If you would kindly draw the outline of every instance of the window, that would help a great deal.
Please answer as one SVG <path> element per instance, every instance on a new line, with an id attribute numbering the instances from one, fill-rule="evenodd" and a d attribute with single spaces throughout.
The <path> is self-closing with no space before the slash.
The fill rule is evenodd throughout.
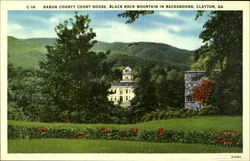
<path id="1" fill-rule="evenodd" d="M 120 90 L 120 94 L 123 94 L 123 92 L 124 91 Z"/>
<path id="2" fill-rule="evenodd" d="M 193 81 L 197 81 L 198 79 L 199 78 L 195 76 L 190 79 Z"/>
<path id="3" fill-rule="evenodd" d="M 114 90 L 114 93 L 116 93 L 116 90 Z"/>
<path id="4" fill-rule="evenodd" d="M 189 95 L 187 96 L 186 97 L 186 101 L 191 102 L 192 102 L 192 97 L 193 96 Z"/>
<path id="5" fill-rule="evenodd" d="M 126 89 L 126 93 L 128 93 L 128 89 Z"/>
<path id="6" fill-rule="evenodd" d="M 128 96 L 126 96 L 126 100 L 128 100 Z"/>
<path id="7" fill-rule="evenodd" d="M 116 97 L 113 99 L 116 100 Z"/>
<path id="8" fill-rule="evenodd" d="M 123 102 L 123 98 L 124 97 L 120 96 L 120 101 Z"/>

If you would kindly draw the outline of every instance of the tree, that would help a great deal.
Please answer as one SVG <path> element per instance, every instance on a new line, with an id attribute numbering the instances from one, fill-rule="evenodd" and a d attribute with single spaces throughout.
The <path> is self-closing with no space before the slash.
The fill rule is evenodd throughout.
<path id="1" fill-rule="evenodd" d="M 141 15 L 153 14 L 155 12 L 153 11 L 126 11 L 120 14 L 118 14 L 118 17 L 128 18 L 129 19 L 125 22 L 127 23 L 131 23 L 135 22 L 136 19 L 139 18 L 140 14 Z"/>
<path id="2" fill-rule="evenodd" d="M 40 109 L 35 106 L 41 103 L 41 95 L 39 87 L 40 86 L 41 80 L 38 75 L 38 71 L 33 69 L 28 69 L 30 68 L 25 69 L 21 67 L 15 67 L 13 64 L 9 63 L 8 66 L 8 103 L 9 119 L 13 119 L 27 121 L 39 121 L 39 117 L 37 117 Z"/>
<path id="3" fill-rule="evenodd" d="M 209 15 L 209 19 L 204 25 L 204 30 L 200 34 L 200 38 L 203 39 L 204 44 L 201 48 L 197 50 L 194 56 L 195 64 L 196 68 L 198 63 L 204 63 L 198 66 L 202 69 L 206 70 L 209 75 L 218 75 L 213 79 L 217 79 L 215 89 L 216 92 L 214 98 L 216 98 L 215 105 L 221 108 L 220 109 L 221 114 L 242 114 L 242 11 L 212 11 Z M 214 69 L 219 69 L 221 70 L 220 74 L 214 74 Z M 198 12 L 198 16 L 202 15 L 202 12 Z"/>
<path id="4" fill-rule="evenodd" d="M 144 67 L 142 68 L 137 68 L 137 70 L 138 76 L 136 80 L 136 84 L 134 90 L 135 96 L 133 100 L 132 101 L 132 109 L 134 117 L 137 117 L 133 120 L 140 120 L 142 116 L 146 113 L 148 113 L 156 109 L 157 107 L 157 98 L 155 94 L 155 87 L 151 79 L 150 67 Z"/>
<path id="5" fill-rule="evenodd" d="M 109 63 L 105 61 L 106 58 L 109 53 L 108 52 L 104 53 L 103 52 L 97 53 L 90 50 L 96 42 L 94 39 L 96 35 L 93 31 L 93 29 L 89 27 L 90 21 L 88 15 L 79 15 L 76 13 L 73 20 L 72 17 L 70 20 L 58 25 L 55 30 L 57 34 L 58 38 L 52 46 L 47 46 L 48 53 L 46 55 L 47 59 L 39 63 L 42 70 L 42 76 L 45 80 L 43 88 L 43 92 L 49 94 L 49 100 L 47 104 L 48 109 L 53 107 L 57 109 L 55 120 L 60 121 L 64 119 L 68 119 L 74 122 L 86 122 L 90 123 L 99 122 L 107 122 L 109 119 L 109 110 L 112 105 L 107 99 L 108 89 L 110 86 L 110 78 L 112 78 L 112 70 L 113 63 Z"/>
<path id="6" fill-rule="evenodd" d="M 165 109 L 171 107 L 177 108 L 181 108 L 184 107 L 184 84 L 183 73 L 178 71 L 174 69 L 168 71 L 168 69 L 160 66 L 156 66 L 151 70 L 152 76 L 151 80 L 154 85 L 156 90 L 155 94 L 157 98 L 158 102 L 157 104 L 157 108 L 161 109 Z"/>

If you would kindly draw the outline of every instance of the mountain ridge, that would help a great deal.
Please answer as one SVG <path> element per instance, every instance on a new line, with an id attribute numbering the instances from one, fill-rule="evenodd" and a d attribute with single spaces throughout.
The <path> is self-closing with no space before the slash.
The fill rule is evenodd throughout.
<path id="1" fill-rule="evenodd" d="M 150 42 L 114 42 L 110 42 L 98 41 L 91 50 L 98 52 L 110 50 L 111 52 L 108 58 L 109 61 L 116 60 L 117 62 L 117 66 L 126 66 L 126 63 L 132 59 L 134 67 L 137 62 L 141 65 L 150 63 L 155 64 L 160 64 L 166 66 L 177 66 L 183 68 L 187 68 L 191 63 L 190 57 L 194 51 L 184 49 L 180 49 L 176 47 L 166 44 L 162 43 Z M 45 58 L 46 50 L 45 45 L 52 45 L 56 40 L 56 38 L 36 38 L 20 39 L 13 36 L 8 36 L 8 48 L 9 62 L 17 66 L 28 68 L 39 68 L 38 63 L 41 59 Z"/>

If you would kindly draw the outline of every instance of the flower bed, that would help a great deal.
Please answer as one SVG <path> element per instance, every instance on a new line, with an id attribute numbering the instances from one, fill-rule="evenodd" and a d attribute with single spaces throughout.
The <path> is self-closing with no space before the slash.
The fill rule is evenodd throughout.
<path id="1" fill-rule="evenodd" d="M 25 139 L 48 138 L 56 138 L 79 139 L 97 139 L 120 140 L 143 141 L 151 142 L 178 143 L 191 143 L 208 144 L 228 146 L 242 147 L 242 134 L 238 132 L 231 131 L 213 132 L 204 132 L 190 131 L 192 132 L 175 131 L 161 128 L 157 130 L 147 130 L 132 128 L 130 130 L 120 129 L 111 129 L 107 127 L 97 128 L 80 128 L 82 129 L 74 128 L 60 128 L 56 127 L 52 128 L 46 127 L 38 127 L 36 126 L 32 127 L 18 126 L 8 125 L 8 139 Z"/>

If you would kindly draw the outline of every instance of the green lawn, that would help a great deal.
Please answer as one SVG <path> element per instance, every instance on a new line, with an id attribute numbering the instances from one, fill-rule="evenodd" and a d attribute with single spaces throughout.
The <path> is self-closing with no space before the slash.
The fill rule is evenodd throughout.
<path id="1" fill-rule="evenodd" d="M 131 141 L 105 140 L 88 140 L 66 139 L 36 139 L 32 140 L 8 140 L 8 152 L 11 153 L 227 153 L 242 152 L 241 148 L 230 147 L 210 145 L 192 144 L 168 143 L 154 143 Z"/>
<path id="2" fill-rule="evenodd" d="M 105 126 L 106 127 L 117 129 L 126 129 L 135 128 L 153 130 L 161 128 L 172 129 L 170 130 L 192 131 L 218 131 L 225 130 L 242 131 L 242 117 L 238 116 L 214 116 L 210 117 L 206 116 L 207 117 L 202 117 L 182 118 L 178 119 L 160 120 L 153 121 L 140 123 L 136 124 L 129 124 L 125 125 L 117 124 L 78 124 L 66 123 L 68 124 L 60 123 L 52 123 L 30 122 L 26 122 L 14 121 L 10 120 L 8 123 L 9 125 L 30 126 L 54 127 L 77 128 L 100 128 Z"/>

